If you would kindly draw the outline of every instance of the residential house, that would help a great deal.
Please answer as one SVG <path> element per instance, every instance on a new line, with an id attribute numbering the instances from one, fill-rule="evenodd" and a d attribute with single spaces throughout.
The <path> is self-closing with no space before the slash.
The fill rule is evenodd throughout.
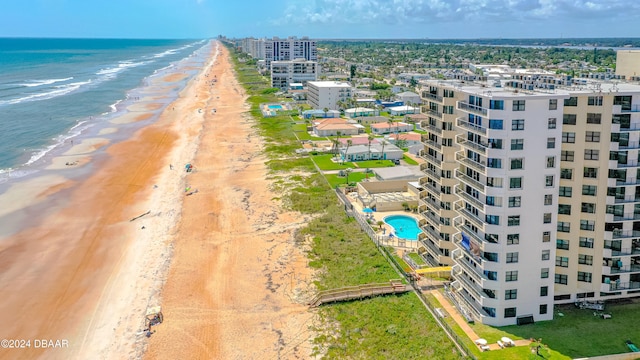
<path id="1" fill-rule="evenodd" d="M 391 107 L 387 108 L 387 109 L 392 116 L 399 116 L 409 114 L 418 114 L 420 111 L 418 107 L 414 107 L 406 105 L 402 105 L 404 106 L 399 106 Z"/>
<path id="2" fill-rule="evenodd" d="M 360 131 L 360 127 L 353 124 L 348 123 L 346 120 L 337 118 L 324 119 L 326 120 L 318 121 L 314 122 L 313 127 L 313 131 L 316 136 L 336 136 L 339 131 L 341 135 L 357 135 Z"/>
<path id="3" fill-rule="evenodd" d="M 346 109 L 344 112 L 346 117 L 353 118 L 359 117 L 378 116 L 380 113 L 380 111 L 376 109 L 360 107 L 356 107 L 358 108 L 354 108 Z"/>
<path id="4" fill-rule="evenodd" d="M 407 132 L 413 130 L 413 125 L 401 122 L 394 122 L 390 123 L 378 123 L 370 125 L 371 133 L 377 135 L 393 133 L 398 132 Z"/>
<path id="5" fill-rule="evenodd" d="M 417 133 L 412 132 L 402 133 L 388 135 L 388 141 L 396 145 L 399 139 L 403 143 L 403 147 L 408 147 L 421 144 L 422 142 L 422 135 Z"/>

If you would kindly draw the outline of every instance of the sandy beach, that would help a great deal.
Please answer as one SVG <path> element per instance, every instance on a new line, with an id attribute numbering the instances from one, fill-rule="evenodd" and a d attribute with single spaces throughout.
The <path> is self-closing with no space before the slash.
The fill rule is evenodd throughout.
<path id="1" fill-rule="evenodd" d="M 208 62 L 156 121 L 136 132 L 128 140 L 112 144 L 99 138 L 79 143 L 49 166 L 54 169 L 89 165 L 95 170 L 83 181 L 70 181 L 61 176 L 42 177 L 2 195 L 2 201 L 12 205 L 11 211 L 47 199 L 47 209 L 40 209 L 41 222 L 9 236 L 0 243 L 0 338 L 32 341 L 29 348 L 0 350 L 0 359 L 178 359 L 309 358 L 310 346 L 308 329 L 313 314 L 304 305 L 311 277 L 304 255 L 293 242 L 293 232 L 307 220 L 297 214 L 283 212 L 270 190 L 261 150 L 262 142 L 246 113 L 248 109 L 242 89 L 235 79 L 226 49 L 214 44 Z M 149 339 L 143 333 L 145 310 L 152 305 L 162 305 L 165 319 Z M 147 112 L 158 108 L 153 98 L 133 105 L 124 119 L 113 119 L 115 123 L 148 119 Z M 35 346 L 34 340 L 53 340 L 64 346 L 54 348 Z M 169 82 L 184 78 L 178 72 L 159 80 Z M 101 148 L 109 156 L 94 158 L 91 154 Z M 29 211 L 23 211 L 14 218 L 29 220 Z M 192 173 L 184 172 L 186 162 L 196 166 Z M 186 197 L 185 188 L 198 191 Z"/>

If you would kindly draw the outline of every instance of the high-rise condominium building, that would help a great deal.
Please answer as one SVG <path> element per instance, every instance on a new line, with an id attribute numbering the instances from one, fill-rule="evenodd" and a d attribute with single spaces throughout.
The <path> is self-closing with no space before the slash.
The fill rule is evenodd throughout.
<path id="1" fill-rule="evenodd" d="M 422 256 L 432 264 L 453 265 L 451 293 L 468 316 L 487 324 L 499 326 L 532 321 L 548 320 L 553 317 L 553 304 L 583 300 L 603 300 L 640 295 L 640 179 L 639 153 L 640 145 L 640 84 L 565 79 L 531 72 L 525 75 L 514 73 L 509 81 L 429 81 L 422 90 L 423 112 L 430 118 L 422 124 L 429 134 L 424 137 L 424 176 L 420 181 L 425 190 L 420 198 Z"/>
<path id="2" fill-rule="evenodd" d="M 282 90 L 288 89 L 290 83 L 300 83 L 305 84 L 309 81 L 316 81 L 319 70 L 318 62 L 301 59 L 295 59 L 297 60 L 285 61 L 272 61 L 270 70 L 272 87 L 276 87 Z"/>
<path id="3" fill-rule="evenodd" d="M 245 38 L 240 41 L 240 45 L 244 51 L 256 59 L 261 59 L 265 60 L 265 65 L 269 70 L 272 61 L 286 61 L 300 59 L 304 59 L 310 61 L 317 61 L 317 42 L 307 37 L 303 37 L 299 39 L 295 37 L 290 37 L 283 39 L 274 36 L 272 39 L 261 39 Z"/>
<path id="4" fill-rule="evenodd" d="M 313 81 L 308 83 L 308 88 L 307 101 L 314 109 L 322 109 L 326 108 L 330 110 L 338 110 L 338 102 L 343 102 L 352 97 L 352 88 L 350 84 L 345 82 L 327 81 Z"/>

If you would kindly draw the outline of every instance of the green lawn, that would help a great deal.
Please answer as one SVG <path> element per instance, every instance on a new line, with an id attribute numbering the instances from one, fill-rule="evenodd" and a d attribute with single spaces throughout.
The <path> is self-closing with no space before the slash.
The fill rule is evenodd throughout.
<path id="1" fill-rule="evenodd" d="M 405 154 L 403 155 L 403 159 L 407 164 L 412 165 L 418 165 L 418 162 L 409 157 Z"/>
<path id="2" fill-rule="evenodd" d="M 367 161 L 359 161 L 355 163 L 357 163 L 357 167 L 362 168 L 374 168 L 387 167 L 391 167 L 395 166 L 391 160 L 369 160 Z"/>
<path id="3" fill-rule="evenodd" d="M 418 265 L 422 265 L 426 264 L 422 257 L 416 253 L 409 253 L 408 256 Z"/>
<path id="4" fill-rule="evenodd" d="M 336 174 L 325 174 L 324 176 L 330 184 L 332 188 L 334 188 L 339 185 L 346 185 L 346 177 L 341 177 Z M 352 172 L 349 176 L 349 183 L 359 182 L 365 179 L 365 172 Z"/>
<path id="5" fill-rule="evenodd" d="M 333 161 L 334 155 L 330 154 L 326 154 L 322 155 L 315 155 L 310 158 L 317 164 L 320 169 L 324 171 L 331 170 L 341 170 L 349 168 L 354 168 L 353 163 L 347 162 L 343 164 L 338 163 Z"/>

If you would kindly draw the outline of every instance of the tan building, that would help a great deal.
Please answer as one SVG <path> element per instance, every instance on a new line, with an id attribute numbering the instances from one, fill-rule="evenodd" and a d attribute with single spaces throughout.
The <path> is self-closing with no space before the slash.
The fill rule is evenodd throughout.
<path id="1" fill-rule="evenodd" d="M 640 80 L 640 50 L 618 50 L 616 57 L 616 74 L 625 76 L 628 81 L 635 77 L 636 80 Z"/>

